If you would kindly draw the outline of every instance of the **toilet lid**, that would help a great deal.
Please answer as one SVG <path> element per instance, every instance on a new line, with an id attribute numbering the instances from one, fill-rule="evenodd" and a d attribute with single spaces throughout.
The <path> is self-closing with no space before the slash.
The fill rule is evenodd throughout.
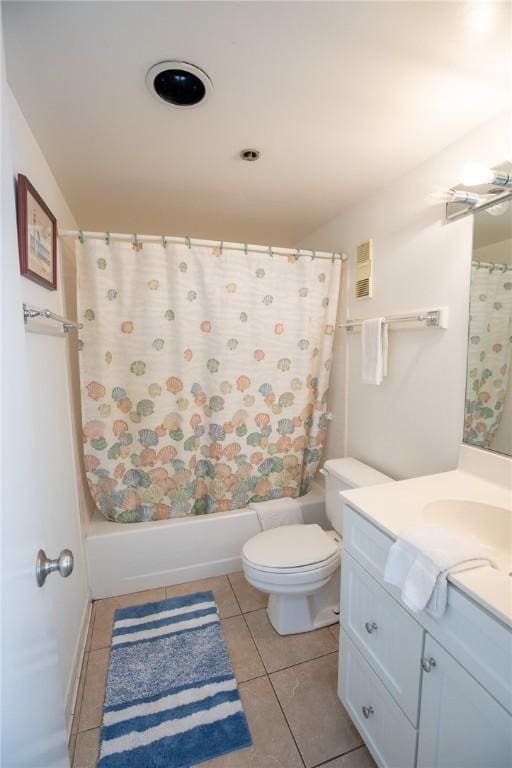
<path id="1" fill-rule="evenodd" d="M 303 525 L 305 524 L 282 526 L 267 530 L 254 536 L 245 543 L 242 550 L 243 556 L 249 561 L 257 565 L 268 568 L 295 568 L 325 561 L 337 553 L 340 545 L 332 538 L 317 524 Z"/>

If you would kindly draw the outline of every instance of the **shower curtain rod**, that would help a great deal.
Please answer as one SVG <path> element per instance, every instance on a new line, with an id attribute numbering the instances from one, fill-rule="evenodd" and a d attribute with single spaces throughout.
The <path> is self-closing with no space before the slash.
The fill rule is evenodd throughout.
<path id="1" fill-rule="evenodd" d="M 504 263 L 497 263 L 473 260 L 471 265 L 478 269 L 482 268 L 485 269 L 489 269 L 491 272 L 497 269 L 499 271 L 504 273 L 512 269 L 512 265 L 508 265 Z"/>
<path id="2" fill-rule="evenodd" d="M 272 246 L 266 246 L 198 239 L 193 239 L 189 237 L 173 237 L 165 235 L 146 235 L 75 230 L 60 230 L 58 236 L 78 238 L 82 243 L 85 238 L 105 240 L 109 244 L 111 240 L 130 241 L 135 245 L 145 242 L 159 243 L 165 246 L 170 243 L 184 244 L 189 247 L 198 246 L 217 248 L 221 251 L 227 250 L 260 253 L 270 255 L 304 257 L 312 259 L 322 259 L 347 261 L 348 255 L 342 252 L 324 252 L 311 250 L 303 251 L 302 249 L 276 248 Z"/>

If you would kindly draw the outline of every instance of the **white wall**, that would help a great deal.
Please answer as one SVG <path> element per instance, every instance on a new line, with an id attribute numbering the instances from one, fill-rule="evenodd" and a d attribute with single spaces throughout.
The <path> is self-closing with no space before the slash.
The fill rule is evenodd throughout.
<path id="1" fill-rule="evenodd" d="M 348 317 L 366 317 L 395 314 L 440 306 L 449 306 L 450 322 L 448 330 L 400 327 L 390 333 L 389 374 L 382 387 L 362 385 L 360 369 L 360 334 L 338 331 L 335 343 L 335 369 L 330 406 L 334 414 L 326 457 L 352 455 L 399 479 L 452 469 L 455 465 L 462 434 L 472 230 L 472 216 L 446 224 L 444 220 L 444 206 L 428 204 L 428 193 L 436 186 L 447 187 L 455 185 L 466 162 L 481 162 L 494 165 L 510 156 L 508 115 L 495 119 L 446 148 L 436 156 L 366 199 L 343 209 L 340 214 L 298 244 L 304 248 L 345 250 L 349 255 L 349 289 L 352 293 L 356 245 L 370 237 L 374 238 L 374 294 L 372 299 L 357 300 L 348 298 Z M 340 167 L 340 183 L 343 183 L 343 171 Z"/>
<path id="2" fill-rule="evenodd" d="M 75 570 L 64 585 L 56 576 L 50 578 L 44 588 L 53 593 L 52 607 L 63 693 L 69 718 L 80 648 L 81 637 L 87 612 L 89 595 L 80 522 L 78 496 L 77 458 L 73 441 L 72 430 L 68 360 L 68 345 L 76 344 L 76 334 L 70 333 L 69 338 L 42 333 L 26 333 L 30 387 L 31 433 L 25 437 L 33 442 L 43 480 L 38 495 L 39 511 L 45 522 L 46 540 L 39 543 L 50 557 L 56 557 L 62 548 L 69 547 L 75 555 Z M 15 175 L 21 172 L 27 176 L 55 215 L 60 227 L 76 227 L 76 223 L 36 141 L 13 96 L 9 96 L 9 118 L 13 163 Z M 58 290 L 52 292 L 23 277 L 19 277 L 23 301 L 64 314 L 62 283 L 62 253 L 59 248 L 58 258 L 59 262 Z M 43 325 L 47 331 L 49 324 L 44 320 Z"/>

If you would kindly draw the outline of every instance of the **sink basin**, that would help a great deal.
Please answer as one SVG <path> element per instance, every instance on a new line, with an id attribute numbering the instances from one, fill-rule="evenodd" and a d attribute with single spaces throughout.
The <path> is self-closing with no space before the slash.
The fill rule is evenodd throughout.
<path id="1" fill-rule="evenodd" d="M 426 505 L 423 510 L 423 515 L 426 521 L 442 525 L 450 530 L 475 537 L 483 544 L 487 546 L 492 550 L 491 555 L 495 560 L 498 568 L 510 574 L 512 570 L 512 510 L 472 501 L 460 500 L 437 500 Z"/>

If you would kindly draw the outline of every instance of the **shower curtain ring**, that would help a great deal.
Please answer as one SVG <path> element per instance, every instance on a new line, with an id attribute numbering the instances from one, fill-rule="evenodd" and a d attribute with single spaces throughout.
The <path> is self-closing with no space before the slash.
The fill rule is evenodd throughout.
<path id="1" fill-rule="evenodd" d="M 334 264 L 335 259 L 335 255 L 336 255 L 333 251 L 331 259 L 332 264 Z"/>
<path id="2" fill-rule="evenodd" d="M 247 243 L 244 243 L 244 252 L 247 257 L 248 252 L 248 248 Z"/>
<path id="3" fill-rule="evenodd" d="M 164 248 L 168 247 L 167 246 L 167 242 L 166 237 L 167 236 L 163 235 L 161 236 L 162 246 Z"/>
<path id="4" fill-rule="evenodd" d="M 220 255 L 222 256 L 223 252 L 223 241 L 220 241 L 219 250 Z"/>
<path id="5" fill-rule="evenodd" d="M 108 245 L 110 245 L 110 232 L 107 231 L 105 234 L 105 243 Z"/>
<path id="6" fill-rule="evenodd" d="M 297 249 L 296 254 L 295 254 L 297 261 L 301 256 L 301 249 Z"/>
<path id="7" fill-rule="evenodd" d="M 79 230 L 78 234 L 78 238 L 81 244 L 83 245 L 84 243 L 84 235 L 82 230 Z"/>
<path id="8" fill-rule="evenodd" d="M 191 244 L 191 240 L 189 236 L 186 236 L 185 239 L 186 244 L 189 250 L 191 250 L 192 245 Z"/>
<path id="9" fill-rule="evenodd" d="M 314 250 L 312 250 L 312 254 L 311 259 L 312 261 L 315 260 L 316 256 L 316 251 Z"/>
<path id="10" fill-rule="evenodd" d="M 268 249 L 269 255 L 272 259 L 274 256 L 272 248 L 272 246 L 268 246 Z"/>

